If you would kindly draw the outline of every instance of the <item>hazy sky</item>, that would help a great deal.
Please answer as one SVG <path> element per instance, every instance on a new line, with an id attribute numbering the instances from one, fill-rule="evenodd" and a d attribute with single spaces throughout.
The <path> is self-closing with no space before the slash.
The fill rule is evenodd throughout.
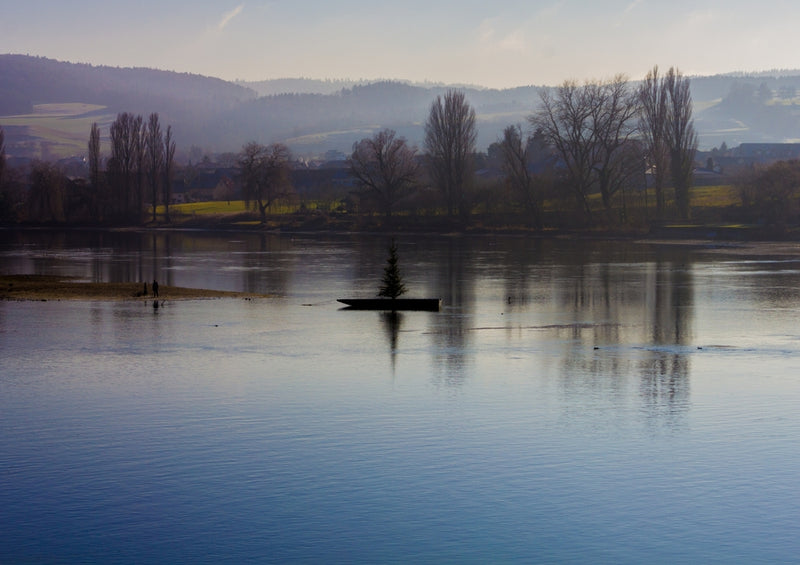
<path id="1" fill-rule="evenodd" d="M 256 80 L 291 77 L 358 79 L 388 78 L 504 87 L 561 83 L 565 79 L 607 78 L 620 72 L 639 80 L 653 65 L 678 67 L 687 75 L 800 67 L 800 1 L 694 0 L 482 0 L 438 1 L 404 0 L 393 3 L 370 0 L 140 0 L 136 2 L 107 0 L 1 0 L 0 5 L 0 53 L 19 53 L 100 65 L 150 67 L 234 79 Z"/>

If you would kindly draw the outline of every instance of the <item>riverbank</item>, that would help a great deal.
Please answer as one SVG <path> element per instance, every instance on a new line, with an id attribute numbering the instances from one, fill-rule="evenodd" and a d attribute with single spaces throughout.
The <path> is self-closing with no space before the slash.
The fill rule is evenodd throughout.
<path id="1" fill-rule="evenodd" d="M 66 277 L 43 275 L 0 275 L 0 300 L 30 300 L 34 301 L 65 300 L 153 300 L 152 289 L 148 284 L 149 293 L 145 295 L 143 283 L 100 283 L 88 282 Z M 198 289 L 170 286 L 159 284 L 159 300 L 174 300 L 236 298 L 245 299 L 264 298 L 268 295 L 206 289 Z"/>
<path id="2" fill-rule="evenodd" d="M 235 214 L 226 215 L 200 214 L 192 216 L 176 214 L 170 222 L 158 221 L 126 226 L 93 225 L 33 224 L 1 225 L 0 229 L 77 229 L 121 231 L 194 231 L 260 233 L 375 234 L 440 235 L 507 235 L 537 238 L 610 239 L 682 239 L 750 242 L 757 241 L 800 241 L 800 226 L 787 226 L 781 229 L 769 226 L 703 220 L 698 218 L 694 223 L 619 226 L 600 226 L 580 228 L 554 228 L 536 229 L 518 221 L 501 222 L 496 218 L 476 216 L 466 223 L 456 218 L 437 216 L 395 216 L 389 220 L 381 216 L 356 216 L 311 212 L 304 214 L 269 215 L 264 223 Z"/>

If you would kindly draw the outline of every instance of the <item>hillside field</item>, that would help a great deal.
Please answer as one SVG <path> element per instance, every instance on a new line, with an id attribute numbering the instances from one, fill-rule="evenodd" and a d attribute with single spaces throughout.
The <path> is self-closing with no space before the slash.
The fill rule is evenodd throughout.
<path id="1" fill-rule="evenodd" d="M 115 115 L 105 112 L 106 107 L 98 105 L 79 103 L 62 103 L 60 104 L 45 104 L 35 105 L 33 113 L 24 115 L 0 116 L 0 126 L 5 129 L 15 127 L 27 128 L 26 143 L 38 144 L 38 157 L 44 159 L 60 159 L 68 157 L 85 155 L 92 123 L 97 122 L 102 131 L 108 132 L 108 125 L 115 119 Z M 14 155 L 14 147 L 8 145 L 7 154 Z M 101 145 L 101 150 L 106 151 L 110 148 Z M 107 143 L 107 137 L 100 142 Z"/>

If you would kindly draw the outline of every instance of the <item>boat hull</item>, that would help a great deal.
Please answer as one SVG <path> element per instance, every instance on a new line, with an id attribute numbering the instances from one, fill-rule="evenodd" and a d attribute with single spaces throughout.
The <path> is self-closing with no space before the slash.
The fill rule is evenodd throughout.
<path id="1" fill-rule="evenodd" d="M 399 299 L 377 298 L 369 298 L 367 299 L 338 299 L 338 302 L 347 305 L 347 309 L 358 310 L 402 311 L 440 311 L 442 300 L 438 298 L 403 298 Z"/>

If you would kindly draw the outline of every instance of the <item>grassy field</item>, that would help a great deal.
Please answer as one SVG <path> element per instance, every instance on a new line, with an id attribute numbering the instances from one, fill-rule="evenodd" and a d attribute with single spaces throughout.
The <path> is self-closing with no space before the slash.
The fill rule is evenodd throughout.
<path id="1" fill-rule="evenodd" d="M 693 208 L 721 208 L 739 205 L 741 204 L 741 199 L 739 189 L 730 185 L 718 185 L 714 186 L 694 187 L 691 192 L 691 204 Z"/>
<path id="2" fill-rule="evenodd" d="M 170 206 L 171 213 L 186 215 L 216 215 L 239 214 L 247 212 L 243 200 L 236 200 L 229 203 L 226 201 L 212 201 L 176 204 Z M 162 205 L 157 208 L 157 213 L 162 214 L 164 210 Z"/>
<path id="3" fill-rule="evenodd" d="M 278 204 L 267 210 L 267 222 L 262 226 L 258 212 L 246 209 L 243 201 L 210 201 L 170 205 L 170 216 L 173 223 L 209 227 L 221 225 L 258 228 L 262 227 L 296 229 L 347 229 L 357 225 L 359 229 L 380 229 L 384 219 L 382 214 L 331 214 L 323 212 L 336 209 L 337 203 L 308 201 L 303 203 L 303 210 L 299 203 Z M 741 205 L 738 189 L 731 185 L 693 187 L 691 195 L 693 219 L 678 227 L 687 228 L 707 224 L 719 227 L 733 222 L 731 212 Z M 643 193 L 627 196 L 627 213 L 623 214 L 622 199 L 618 197 L 615 208 L 609 214 L 604 208 L 599 194 L 589 198 L 599 230 L 604 228 L 639 231 L 646 230 L 654 210 L 655 196 L 651 188 L 645 200 Z M 482 213 L 478 208 L 473 212 L 472 229 L 514 229 L 527 227 L 527 219 L 518 206 L 508 210 L 499 204 L 492 213 Z M 444 229 L 451 225 L 445 209 L 426 209 L 414 214 L 407 211 L 395 213 L 393 221 L 395 227 L 403 226 L 407 229 Z M 545 203 L 546 221 L 553 228 L 571 204 L 549 200 Z M 674 201 L 667 200 L 667 217 L 675 217 Z M 157 215 L 163 218 L 164 206 L 158 206 Z M 667 224 L 676 227 L 675 223 L 668 220 Z M 649 211 L 644 210 L 645 202 Z"/>
<path id="4" fill-rule="evenodd" d="M 219 216 L 252 214 L 257 215 L 256 211 L 247 209 L 243 200 L 233 200 L 229 201 L 210 201 L 176 204 L 170 205 L 170 212 L 178 215 L 189 216 Z M 271 215 L 280 215 L 297 213 L 301 209 L 301 204 L 289 204 L 279 203 L 268 208 L 267 213 Z M 303 203 L 306 210 L 313 211 L 322 208 L 330 208 L 324 203 L 312 201 Z M 164 214 L 163 206 L 157 206 L 157 214 Z"/>
<path id="5" fill-rule="evenodd" d="M 26 127 L 32 144 L 38 145 L 39 157 L 45 159 L 56 159 L 85 154 L 92 123 L 97 122 L 104 130 L 115 119 L 115 115 L 103 113 L 104 106 L 79 103 L 49 104 L 35 105 L 33 114 L 10 116 L 0 116 L 0 127 Z"/>
<path id="6" fill-rule="evenodd" d="M 692 208 L 722 208 L 741 204 L 738 188 L 730 185 L 694 187 L 691 193 Z M 240 200 L 229 201 L 209 201 L 179 204 L 174 204 L 170 206 L 171 213 L 189 216 L 206 215 L 233 215 L 254 212 L 246 209 L 244 201 Z M 300 208 L 300 204 L 277 204 L 268 209 L 268 214 L 275 215 L 297 213 Z M 329 209 L 335 207 L 336 203 L 312 202 L 303 203 L 307 210 Z M 598 208 L 603 205 L 599 195 L 593 195 L 590 199 Z M 648 193 L 648 198 L 651 203 L 655 202 L 655 195 L 652 189 Z M 157 214 L 163 214 L 163 207 L 159 206 L 157 210 Z M 552 208 L 555 204 L 548 202 L 546 207 Z"/>

